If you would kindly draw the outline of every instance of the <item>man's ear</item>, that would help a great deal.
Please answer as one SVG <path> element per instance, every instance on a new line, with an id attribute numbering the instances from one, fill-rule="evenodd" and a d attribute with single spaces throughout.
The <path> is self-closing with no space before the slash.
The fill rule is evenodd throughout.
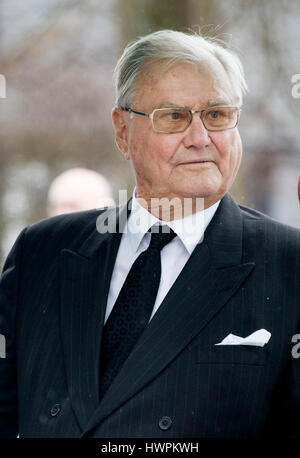
<path id="1" fill-rule="evenodd" d="M 130 159 L 129 150 L 129 144 L 128 140 L 129 134 L 129 119 L 128 112 L 114 107 L 112 114 L 112 118 L 115 131 L 115 137 L 117 145 L 120 150 L 123 154 L 126 160 Z"/>

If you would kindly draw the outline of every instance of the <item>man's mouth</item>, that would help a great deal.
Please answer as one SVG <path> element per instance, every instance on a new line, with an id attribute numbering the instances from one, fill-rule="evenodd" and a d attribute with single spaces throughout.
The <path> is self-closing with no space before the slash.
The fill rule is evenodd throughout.
<path id="1" fill-rule="evenodd" d="M 189 161 L 181 163 L 181 165 L 194 164 L 201 164 L 208 163 L 212 163 L 215 161 L 209 160 L 197 160 L 193 161 Z"/>

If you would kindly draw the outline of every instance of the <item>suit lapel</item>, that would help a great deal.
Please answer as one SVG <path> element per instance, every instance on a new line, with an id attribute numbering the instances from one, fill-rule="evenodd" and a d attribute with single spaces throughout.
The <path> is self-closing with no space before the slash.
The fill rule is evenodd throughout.
<path id="1" fill-rule="evenodd" d="M 61 252 L 61 332 L 66 373 L 71 402 L 81 428 L 83 429 L 98 406 L 98 388 L 99 358 L 103 324 L 110 281 L 121 237 L 120 233 L 109 232 L 100 235 L 96 228 L 91 235 L 84 243 L 78 252 L 65 249 Z M 115 216 L 112 209 L 103 213 L 98 217 L 97 224 L 98 231 L 107 216 L 112 222 Z M 122 211 L 126 211 L 126 205 Z M 119 219 L 117 214 L 117 224 Z"/>
<path id="2" fill-rule="evenodd" d="M 227 194 L 222 200 L 213 219 L 206 230 L 203 242 L 196 247 L 187 263 L 151 321 L 131 354 L 118 374 L 85 428 L 84 433 L 88 431 L 104 419 L 156 376 L 171 362 L 206 325 L 226 303 L 253 269 L 254 263 L 242 263 L 242 245 L 243 223 L 241 211 Z"/>

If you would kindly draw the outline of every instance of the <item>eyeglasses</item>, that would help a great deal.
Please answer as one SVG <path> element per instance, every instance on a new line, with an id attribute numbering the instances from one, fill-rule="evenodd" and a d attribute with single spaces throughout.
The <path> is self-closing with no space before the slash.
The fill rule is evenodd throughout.
<path id="1" fill-rule="evenodd" d="M 149 117 L 152 123 L 153 131 L 161 133 L 176 133 L 183 132 L 191 124 L 194 113 L 199 113 L 204 126 L 209 131 L 221 131 L 231 129 L 237 125 L 241 109 L 239 107 L 229 106 L 217 106 L 201 110 L 190 110 L 186 108 L 161 108 L 155 109 L 150 114 L 137 111 L 130 108 L 120 108 L 123 110 L 143 116 Z"/>

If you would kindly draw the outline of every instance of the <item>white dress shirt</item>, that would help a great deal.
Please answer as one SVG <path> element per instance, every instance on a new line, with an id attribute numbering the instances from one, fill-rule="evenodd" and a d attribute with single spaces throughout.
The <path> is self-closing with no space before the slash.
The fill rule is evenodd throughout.
<path id="1" fill-rule="evenodd" d="M 219 205 L 220 201 L 208 208 L 185 217 L 181 219 L 163 222 L 150 213 L 142 206 L 138 202 L 133 191 L 132 209 L 123 232 L 112 275 L 109 292 L 105 317 L 105 322 L 109 316 L 132 265 L 140 254 L 147 249 L 150 243 L 151 233 L 147 232 L 150 227 L 155 224 L 168 224 L 177 236 L 161 250 L 161 279 L 155 303 L 150 319 L 151 320 L 186 263 L 197 244 L 203 240 L 204 232 L 215 213 Z"/>

